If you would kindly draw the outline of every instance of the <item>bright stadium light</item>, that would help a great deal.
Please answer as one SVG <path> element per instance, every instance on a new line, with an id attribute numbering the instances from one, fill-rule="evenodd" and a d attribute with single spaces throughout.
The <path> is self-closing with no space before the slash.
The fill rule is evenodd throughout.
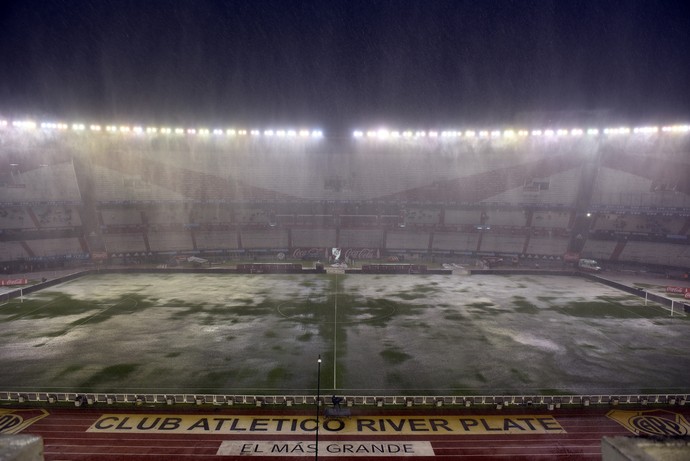
<path id="1" fill-rule="evenodd" d="M 504 130 L 503 135 L 503 136 L 507 138 L 511 138 L 515 136 L 515 132 L 512 130 Z"/>
<path id="2" fill-rule="evenodd" d="M 380 139 L 385 139 L 389 137 L 389 131 L 385 129 L 379 129 L 377 132 L 377 137 Z"/>
<path id="3" fill-rule="evenodd" d="M 153 134 L 154 134 L 158 132 L 158 129 L 155 127 L 147 127 L 146 129 L 146 133 Z"/>
<path id="4" fill-rule="evenodd" d="M 310 134 L 309 130 L 303 129 L 299 131 L 299 136 L 302 137 L 309 137 L 310 135 Z"/>
<path id="5" fill-rule="evenodd" d="M 470 138 L 472 138 L 476 136 L 476 135 L 475 131 L 469 130 L 465 132 L 465 137 Z"/>
<path id="6" fill-rule="evenodd" d="M 354 138 L 361 138 L 365 135 L 364 134 L 363 132 L 359 130 L 354 130 L 352 134 Z M 300 136 L 301 134 L 303 132 L 300 132 Z"/>
<path id="7" fill-rule="evenodd" d="M 531 135 L 534 136 L 540 136 L 542 135 L 542 131 L 540 130 L 532 130 Z"/>
<path id="8" fill-rule="evenodd" d="M 83 124 L 73 124 L 72 126 L 72 130 L 75 131 L 82 131 L 85 129 L 85 125 Z"/>
<path id="9" fill-rule="evenodd" d="M 198 130 L 198 134 L 201 135 L 208 135 L 210 134 L 210 130 L 206 128 L 201 128 Z"/>
<path id="10" fill-rule="evenodd" d="M 120 132 L 121 132 L 125 133 L 130 132 L 130 127 L 128 126 L 120 126 Z"/>
<path id="11" fill-rule="evenodd" d="M 213 134 L 218 136 L 219 135 L 224 135 L 223 130 L 219 129 L 214 129 L 213 132 Z"/>
<path id="12" fill-rule="evenodd" d="M 417 131 L 415 134 L 416 137 L 426 137 L 427 135 L 428 134 L 424 131 Z"/>
<path id="13" fill-rule="evenodd" d="M 89 127 L 91 131 L 95 131 L 100 132 L 101 130 L 101 126 L 99 125 L 93 124 Z"/>
<path id="14" fill-rule="evenodd" d="M 518 136 L 524 137 L 529 135 L 529 131 L 525 130 L 519 130 L 518 132 Z"/>
<path id="15" fill-rule="evenodd" d="M 578 128 L 574 128 L 576 129 L 571 129 L 570 134 L 573 136 L 580 136 L 583 134 L 583 130 Z"/>
<path id="16" fill-rule="evenodd" d="M 297 134 L 296 130 L 287 130 L 287 136 L 290 137 L 296 137 L 297 135 Z"/>
<path id="17" fill-rule="evenodd" d="M 429 131 L 428 136 L 429 134 L 429 137 L 433 138 L 437 138 L 438 136 L 438 132 L 436 131 Z"/>
<path id="18" fill-rule="evenodd" d="M 250 132 L 251 136 L 260 136 L 260 134 L 261 134 L 259 130 L 251 130 Z"/>
<path id="19" fill-rule="evenodd" d="M 544 131 L 544 135 L 547 136 L 553 136 L 555 134 L 554 130 L 548 129 Z"/>
<path id="20" fill-rule="evenodd" d="M 169 127 L 162 127 L 160 130 L 160 132 L 164 134 L 168 134 L 172 133 L 172 129 Z"/>
<path id="21" fill-rule="evenodd" d="M 12 124 L 14 127 L 24 129 L 35 129 L 36 127 L 36 122 L 28 120 L 23 120 L 25 121 L 13 121 Z"/>
<path id="22" fill-rule="evenodd" d="M 174 133 L 180 135 L 184 134 L 184 129 L 182 128 L 175 128 Z"/>
<path id="23" fill-rule="evenodd" d="M 237 133 L 236 130 L 232 129 L 229 129 L 225 131 L 227 135 L 232 137 L 236 136 Z"/>
<path id="24" fill-rule="evenodd" d="M 106 131 L 109 132 L 115 132 L 117 131 L 117 127 L 115 126 L 110 125 L 106 126 Z"/>
<path id="25" fill-rule="evenodd" d="M 272 130 L 266 130 L 263 132 L 264 136 L 266 136 L 270 137 L 274 135 L 274 131 Z"/>
<path id="26" fill-rule="evenodd" d="M 496 138 L 501 136 L 501 132 L 498 130 L 495 130 L 491 131 L 491 136 L 492 138 Z"/>
<path id="27" fill-rule="evenodd" d="M 587 135 L 594 136 L 599 134 L 599 130 L 594 128 L 590 128 L 588 129 L 587 130 Z"/>
<path id="28" fill-rule="evenodd" d="M 405 138 L 411 138 L 413 135 L 412 131 L 408 130 L 407 130 L 403 132 L 402 135 Z"/>
<path id="29" fill-rule="evenodd" d="M 311 137 L 314 138 L 322 138 L 323 136 L 323 135 L 322 131 L 318 130 L 313 130 L 311 133 Z"/>
<path id="30" fill-rule="evenodd" d="M 568 130 L 564 129 L 559 129 L 556 131 L 556 135 L 559 136 L 567 136 L 568 134 Z"/>
<path id="31" fill-rule="evenodd" d="M 196 129 L 191 128 L 186 130 L 187 134 L 191 135 L 195 135 L 197 133 Z"/>
<path id="32" fill-rule="evenodd" d="M 488 137 L 489 136 L 489 132 L 485 130 L 483 130 L 479 132 L 479 137 L 484 138 Z"/>
<path id="33" fill-rule="evenodd" d="M 238 133 L 241 136 L 246 136 L 247 134 L 247 130 L 239 130 Z"/>
<path id="34" fill-rule="evenodd" d="M 137 134 L 140 134 L 144 132 L 143 128 L 140 126 L 134 126 L 132 129 L 133 132 Z"/>
<path id="35" fill-rule="evenodd" d="M 6 127 L 8 123 L 7 122 L 6 120 L 0 120 L 0 127 L 4 128 L 5 127 Z"/>
<path id="36" fill-rule="evenodd" d="M 277 136 L 280 137 L 285 137 L 286 135 L 286 134 L 285 130 L 277 130 L 276 133 Z"/>

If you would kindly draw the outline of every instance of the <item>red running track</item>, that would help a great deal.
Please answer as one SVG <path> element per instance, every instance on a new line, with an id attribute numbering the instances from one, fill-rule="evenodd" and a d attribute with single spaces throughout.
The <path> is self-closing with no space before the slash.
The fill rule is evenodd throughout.
<path id="1" fill-rule="evenodd" d="M 295 449 L 299 441 L 301 449 L 315 442 L 315 433 L 260 433 L 267 428 L 262 417 L 279 415 L 287 421 L 292 417 L 306 418 L 312 412 L 284 409 L 279 410 L 263 409 L 246 410 L 223 408 L 195 412 L 155 408 L 91 408 L 60 409 L 46 408 L 48 414 L 20 432 L 43 437 L 45 460 L 84 460 L 124 461 L 193 460 L 209 459 L 226 460 L 246 458 L 238 452 L 233 455 L 218 455 L 221 444 L 236 441 L 264 443 L 289 442 L 291 448 L 274 455 L 260 456 L 261 461 L 314 458 L 313 452 Z M 635 435 L 624 424 L 607 416 L 612 407 L 597 409 L 540 411 L 532 409 L 528 411 L 464 410 L 414 411 L 389 410 L 379 408 L 353 409 L 352 421 L 366 420 L 365 432 L 343 435 L 319 429 L 319 442 L 322 449 L 325 445 L 358 447 L 362 442 L 389 442 L 397 444 L 419 442 L 431 447 L 432 452 L 409 459 L 488 460 L 492 459 L 519 460 L 559 459 L 564 460 L 601 460 L 601 439 L 605 436 L 630 436 Z M 146 422 L 150 427 L 154 417 L 183 417 L 192 420 L 201 415 L 228 422 L 223 430 L 204 433 L 187 433 L 183 430 L 173 433 L 157 430 L 146 432 L 132 432 L 133 423 L 125 419 L 124 414 L 134 418 L 150 418 Z M 384 434 L 372 434 L 372 421 L 384 418 L 392 428 L 403 418 L 418 428 L 420 433 L 404 435 L 394 429 Z M 558 433 L 540 433 L 529 429 L 537 424 L 525 424 L 525 414 L 550 416 L 559 426 Z M 226 431 L 233 417 L 259 419 L 258 431 Z M 663 418 L 687 423 L 690 412 L 683 407 L 669 407 L 655 412 Z M 494 422 L 505 417 L 522 423 L 521 433 L 506 433 Z M 464 420 L 460 427 L 469 430 L 462 433 L 451 432 L 442 422 Z M 381 456 L 366 456 L 366 450 L 358 455 L 339 455 L 360 460 L 382 460 Z M 113 432 L 94 432 L 93 427 L 98 420 L 102 427 L 113 429 L 120 423 L 121 430 Z M 624 411 L 650 417 L 650 409 L 641 407 Z M 429 419 L 434 419 L 438 427 L 430 432 Z M 320 450 L 319 457 L 336 457 Z M 387 454 L 388 458 L 400 459 L 400 454 Z M 546 427 L 554 428 L 554 424 L 548 421 Z M 484 418 L 483 422 L 484 428 L 476 423 Z M 480 434 L 474 431 L 481 429 L 487 429 Z M 251 453 L 247 443 L 247 456 Z"/>

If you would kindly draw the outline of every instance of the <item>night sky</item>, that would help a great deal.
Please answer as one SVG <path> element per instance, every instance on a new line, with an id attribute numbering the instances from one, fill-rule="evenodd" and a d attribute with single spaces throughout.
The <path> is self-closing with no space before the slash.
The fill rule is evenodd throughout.
<path id="1" fill-rule="evenodd" d="M 391 126 L 422 128 L 481 123 L 504 124 L 532 112 L 607 110 L 616 121 L 683 122 L 690 121 L 690 1 L 572 1 L 430 0 L 212 1 L 114 0 L 70 1 L 0 0 L 0 114 L 7 117 L 26 116 L 88 121 L 260 126 L 305 124 L 334 131 L 385 123 Z"/>

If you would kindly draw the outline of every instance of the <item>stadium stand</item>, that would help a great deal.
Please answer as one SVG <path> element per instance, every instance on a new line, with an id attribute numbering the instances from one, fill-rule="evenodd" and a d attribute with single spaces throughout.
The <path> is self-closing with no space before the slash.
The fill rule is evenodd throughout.
<path id="1" fill-rule="evenodd" d="M 151 136 L 113 137 L 101 132 L 62 142 L 60 133 L 24 138 L 12 128 L 0 131 L 0 139 L 8 148 L 0 152 L 0 237 L 3 261 L 81 254 L 89 252 L 161 254 L 160 262 L 177 252 L 242 253 L 253 255 L 274 250 L 297 255 L 328 256 L 328 248 L 364 249 L 384 259 L 390 255 L 430 253 L 483 257 L 485 253 L 562 257 L 567 251 L 598 260 L 686 267 L 690 235 L 690 136 L 660 133 L 649 136 L 531 136 L 511 139 L 485 134 L 483 139 L 361 140 L 325 139 L 316 144 L 300 141 L 208 138 L 182 135 L 178 137 Z"/>
<path id="2" fill-rule="evenodd" d="M 564 255 L 568 248 L 569 240 L 570 239 L 556 236 L 548 237 L 539 237 L 531 236 L 525 253 L 529 254 L 540 255 L 560 256 Z"/>
<path id="3" fill-rule="evenodd" d="M 34 222 L 31 219 L 29 215 L 23 207 L 2 207 L 0 210 L 0 229 L 28 229 L 36 227 Z"/>
<path id="4" fill-rule="evenodd" d="M 681 267 L 690 267 L 690 246 L 686 245 L 662 243 L 628 241 L 621 253 L 618 259 L 622 261 Z"/>
<path id="5" fill-rule="evenodd" d="M 482 220 L 482 212 L 476 209 L 468 210 L 445 208 L 444 223 L 447 225 L 479 225 Z"/>
<path id="6" fill-rule="evenodd" d="M 526 236 L 522 235 L 515 236 L 503 235 L 499 235 L 491 233 L 484 233 L 482 237 L 480 249 L 481 252 L 492 252 L 504 254 L 519 254 L 523 253 L 526 239 Z"/>
<path id="7" fill-rule="evenodd" d="M 30 208 L 36 219 L 40 228 L 54 228 L 77 227 L 82 225 L 77 208 L 73 206 L 38 206 Z"/>
<path id="8" fill-rule="evenodd" d="M 440 251 L 454 251 L 464 253 L 477 251 L 477 249 L 480 233 L 466 233 L 444 232 L 435 232 L 434 235 L 432 249 Z"/>
<path id="9" fill-rule="evenodd" d="M 518 227 L 523 227 L 527 226 L 526 213 L 524 210 L 519 209 L 517 210 L 492 210 L 482 213 L 482 220 L 484 223 L 493 227 L 497 226 Z"/>
<path id="10" fill-rule="evenodd" d="M 202 250 L 234 250 L 238 248 L 237 233 L 235 230 L 196 230 L 194 233 L 197 249 Z"/>
<path id="11" fill-rule="evenodd" d="M 86 253 L 77 238 L 49 238 L 45 239 L 30 240 L 26 241 L 31 253 L 37 257 L 49 257 L 69 255 L 79 255 Z"/>
<path id="12" fill-rule="evenodd" d="M 116 227 L 125 226 L 137 226 L 143 223 L 141 210 L 137 208 L 101 208 L 100 211 L 101 221 L 104 226 Z"/>
<path id="13" fill-rule="evenodd" d="M 332 248 L 338 246 L 336 241 L 337 233 L 335 228 L 327 229 L 294 228 L 291 232 L 291 247 L 313 247 Z"/>
<path id="14" fill-rule="evenodd" d="M 24 246 L 20 242 L 12 241 L 6 242 L 0 242 L 0 261 L 7 262 L 17 260 L 21 260 L 29 257 L 30 255 L 26 250 Z"/>
<path id="15" fill-rule="evenodd" d="M 143 235 L 140 231 L 136 233 L 107 233 L 103 235 L 106 251 L 110 253 L 146 252 L 147 250 Z"/>
<path id="16" fill-rule="evenodd" d="M 555 211 L 534 211 L 531 222 L 531 226 L 537 228 L 555 228 L 566 229 L 570 226 L 571 212 Z"/>
<path id="17" fill-rule="evenodd" d="M 267 229 L 265 230 L 241 230 L 240 233 L 242 248 L 247 249 L 288 249 L 288 234 L 287 230 L 279 229 Z"/>
<path id="18" fill-rule="evenodd" d="M 149 229 L 148 234 L 149 250 L 154 252 L 183 251 L 190 251 L 194 250 L 193 242 L 190 231 L 160 231 Z"/>
<path id="19" fill-rule="evenodd" d="M 54 164 L 42 164 L 36 168 L 23 169 L 23 159 L 16 167 L 16 171 L 12 171 L 1 183 L 0 190 L 0 202 L 4 204 L 41 203 L 49 202 L 80 203 L 81 197 L 74 168 L 72 162 L 65 162 Z"/>
<path id="20" fill-rule="evenodd" d="M 596 240 L 589 238 L 585 243 L 581 254 L 582 258 L 586 258 L 604 261 L 610 260 L 616 247 L 617 242 L 613 240 Z"/>
<path id="21" fill-rule="evenodd" d="M 387 233 L 386 240 L 386 248 L 390 250 L 414 250 L 427 252 L 429 250 L 430 238 L 430 232 L 408 231 L 391 231 Z"/>
<path id="22" fill-rule="evenodd" d="M 379 229 L 341 229 L 339 236 L 339 246 L 346 248 L 383 248 L 383 231 Z"/>

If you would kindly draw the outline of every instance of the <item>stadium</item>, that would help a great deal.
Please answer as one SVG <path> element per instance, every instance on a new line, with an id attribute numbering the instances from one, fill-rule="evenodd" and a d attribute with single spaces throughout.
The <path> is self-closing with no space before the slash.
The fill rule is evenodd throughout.
<path id="1" fill-rule="evenodd" d="M 339 136 L 311 128 L 172 127 L 50 122 L 0 119 L 0 262 L 3 272 L 0 336 L 3 350 L 0 401 L 91 405 L 196 405 L 297 408 L 342 395 L 345 407 L 542 407 L 550 409 L 605 404 L 680 406 L 687 399 L 687 323 L 690 258 L 690 125 L 629 127 L 565 126 L 462 127 L 436 130 L 376 128 Z"/>

